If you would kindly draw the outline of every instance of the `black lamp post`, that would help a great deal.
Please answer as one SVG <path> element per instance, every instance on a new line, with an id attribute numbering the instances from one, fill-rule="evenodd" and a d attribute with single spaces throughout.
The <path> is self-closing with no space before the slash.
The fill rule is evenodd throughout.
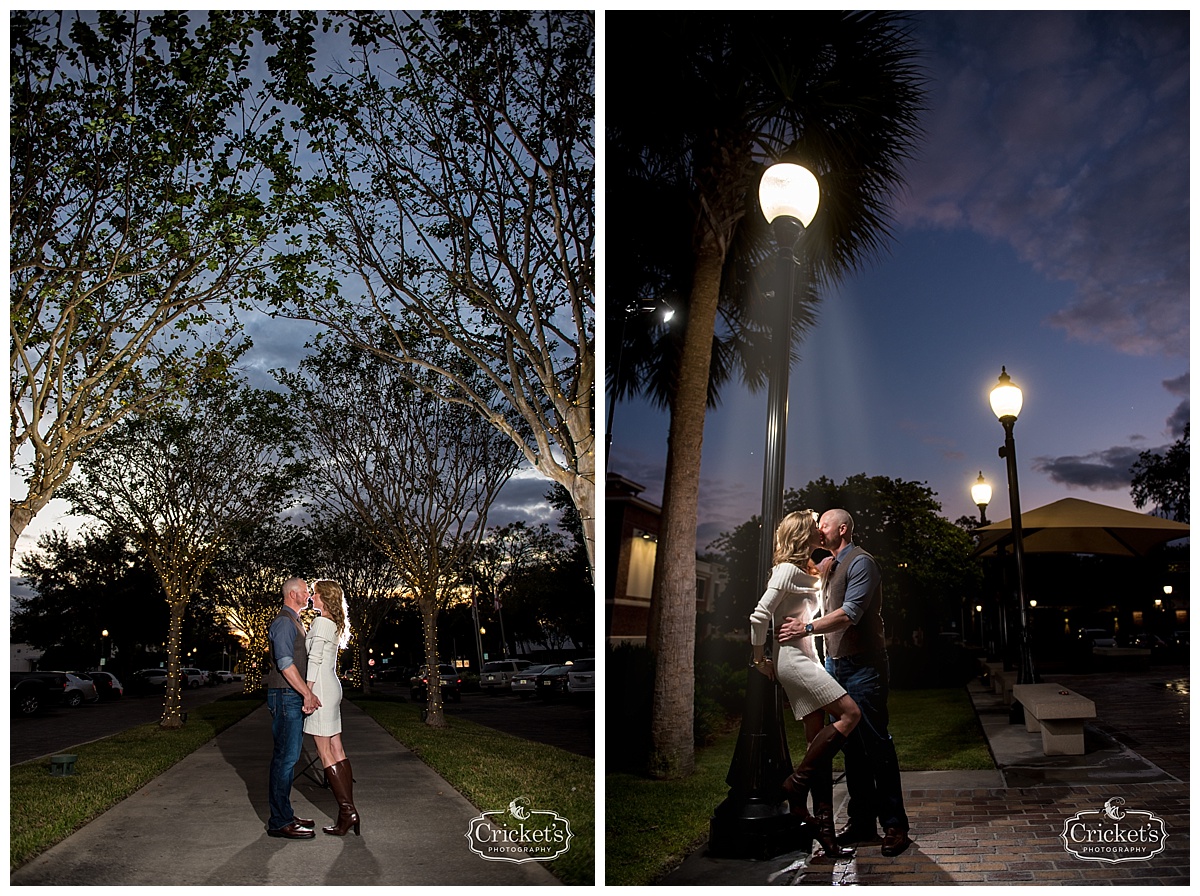
<path id="1" fill-rule="evenodd" d="M 1014 551 L 1016 560 L 1019 632 L 1019 657 L 1018 684 L 1028 684 L 1036 682 L 1032 659 L 1032 653 L 1027 615 L 1027 604 L 1025 586 L 1023 538 L 1015 447 L 1013 428 L 1022 407 L 1022 394 L 1003 368 L 997 384 L 990 393 L 990 404 L 1005 431 L 1005 443 L 999 450 L 999 456 L 1006 460 Z"/>
<path id="2" fill-rule="evenodd" d="M 980 512 L 980 525 L 983 526 L 989 525 L 986 516 L 986 507 L 990 502 L 992 495 L 992 487 L 983 477 L 982 471 L 980 471 L 979 476 L 975 484 L 971 488 L 972 499 L 977 506 Z"/>
<path id="3" fill-rule="evenodd" d="M 628 304 L 620 310 L 621 328 L 616 363 L 614 367 L 613 386 L 609 391 L 609 401 L 606 424 L 606 443 L 605 462 L 607 471 L 611 450 L 613 425 L 623 353 L 627 321 L 634 316 L 661 312 L 663 324 L 670 321 L 674 314 L 674 310 L 668 302 L 652 299 L 640 299 Z"/>
<path id="4" fill-rule="evenodd" d="M 725 801 L 715 809 L 710 824 L 709 854 L 716 857 L 765 859 L 801 847 L 799 823 L 786 809 L 782 782 L 793 769 L 784 730 L 781 688 L 761 673 L 751 668 L 748 672 L 746 705 L 735 751 L 726 780 L 731 789 Z M 777 246 L 776 272 L 771 339 L 772 354 L 769 372 L 758 581 L 765 586 L 772 568 L 773 534 L 782 515 L 782 508 L 792 305 L 798 270 L 803 261 L 802 239 L 818 208 L 820 191 L 814 174 L 799 165 L 783 163 L 769 167 L 760 181 L 759 202 L 765 217 L 772 226 Z"/>

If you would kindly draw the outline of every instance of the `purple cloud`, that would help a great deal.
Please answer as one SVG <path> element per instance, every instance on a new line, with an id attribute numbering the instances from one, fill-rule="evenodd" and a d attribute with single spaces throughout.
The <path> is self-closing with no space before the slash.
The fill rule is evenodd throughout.
<path id="1" fill-rule="evenodd" d="M 1075 299 L 1069 307 L 1047 309 L 1046 322 L 1079 341 L 1109 344 L 1123 353 L 1186 355 L 1189 349 L 1188 267 L 1189 249 L 1189 53 L 1187 13 L 1050 13 L 1006 12 L 920 15 L 918 36 L 927 42 L 932 79 L 926 156 L 909 169 L 908 197 L 898 209 L 899 222 L 913 227 L 962 227 L 1011 244 L 1019 257 L 1045 276 L 1075 284 Z"/>

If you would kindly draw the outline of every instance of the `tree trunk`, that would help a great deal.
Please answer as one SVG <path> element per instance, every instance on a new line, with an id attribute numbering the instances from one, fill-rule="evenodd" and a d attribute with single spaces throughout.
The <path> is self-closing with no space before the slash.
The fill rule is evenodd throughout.
<path id="1" fill-rule="evenodd" d="M 39 511 L 44 508 L 49 501 L 49 497 L 41 498 L 31 494 L 21 501 L 10 501 L 10 568 L 15 554 L 15 548 L 21 535 Z"/>
<path id="2" fill-rule="evenodd" d="M 370 678 L 370 670 L 368 664 L 368 647 L 366 638 L 361 638 L 359 641 L 357 652 L 357 666 L 360 678 L 360 685 L 364 694 L 368 695 L 372 692 Z"/>
<path id="3" fill-rule="evenodd" d="M 182 727 L 181 666 L 181 640 L 183 620 L 187 604 L 186 591 L 184 596 L 168 597 L 170 612 L 169 632 L 167 649 L 168 657 L 168 671 L 163 714 L 159 726 L 166 729 L 176 729 Z"/>
<path id="4" fill-rule="evenodd" d="M 425 663 L 428 671 L 427 710 L 426 725 L 437 728 L 448 727 L 443 711 L 437 648 L 437 635 L 436 628 L 438 611 L 436 597 L 430 598 L 424 595 L 419 598 L 424 633 Z"/>
<path id="5" fill-rule="evenodd" d="M 660 778 L 679 778 L 691 774 L 694 767 L 694 657 L 696 614 L 696 534 L 701 453 L 712 345 L 724 253 L 714 240 L 707 240 L 697 251 L 696 274 L 691 295 L 678 380 L 671 406 L 661 528 L 657 548 L 653 590 L 651 629 L 648 641 L 656 657 L 652 708 L 650 774 Z"/>

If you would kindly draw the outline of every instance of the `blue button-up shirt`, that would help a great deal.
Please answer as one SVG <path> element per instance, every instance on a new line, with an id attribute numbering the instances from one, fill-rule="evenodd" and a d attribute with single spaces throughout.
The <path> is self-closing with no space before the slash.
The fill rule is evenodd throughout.
<path id="1" fill-rule="evenodd" d="M 294 665 L 294 646 L 296 634 L 296 628 L 283 614 L 273 621 L 268 630 L 268 637 L 276 669 L 281 672 L 290 666 Z M 298 623 L 302 622 L 296 612 L 289 607 L 283 606 L 283 611 L 291 616 Z"/>
<path id="2" fill-rule="evenodd" d="M 858 555 L 851 563 L 846 576 L 846 590 L 842 608 L 853 624 L 858 624 L 867 608 L 871 596 L 881 581 L 881 575 L 877 565 L 868 555 Z M 837 555 L 837 562 L 841 565 L 844 557 L 854 544 L 847 544 Z"/>

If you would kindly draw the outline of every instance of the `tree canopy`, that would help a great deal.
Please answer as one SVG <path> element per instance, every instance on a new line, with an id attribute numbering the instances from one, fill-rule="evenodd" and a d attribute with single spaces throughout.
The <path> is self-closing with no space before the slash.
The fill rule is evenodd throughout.
<path id="1" fill-rule="evenodd" d="M 1181 522 L 1189 522 L 1190 514 L 1190 423 L 1184 427 L 1183 436 L 1169 447 L 1164 454 L 1148 451 L 1142 451 L 1130 471 L 1132 475 L 1131 492 L 1135 506 L 1140 509 L 1152 503 L 1158 515 Z"/>
<path id="2" fill-rule="evenodd" d="M 12 74 L 10 86 L 10 465 L 21 472 L 27 493 L 10 499 L 10 556 L 23 529 L 69 477 L 74 464 L 122 417 L 150 408 L 201 378 L 221 375 L 243 347 L 233 310 L 262 284 L 264 243 L 288 227 L 292 202 L 283 173 L 287 156 L 274 151 L 280 125 L 276 110 L 247 77 L 258 15 L 237 11 L 211 11 L 194 19 L 184 12 L 100 12 L 13 11 L 10 15 Z"/>
<path id="3" fill-rule="evenodd" d="M 594 548 L 594 53 L 594 13 L 587 11 L 374 12 L 339 13 L 323 20 L 320 27 L 348 35 L 351 55 L 332 74 L 316 73 L 304 59 L 275 67 L 277 92 L 300 109 L 299 138 L 316 159 L 313 171 L 303 172 L 312 213 L 312 232 L 329 278 L 280 293 L 278 311 L 325 324 L 348 341 L 397 362 L 397 370 L 429 370 L 437 376 L 414 381 L 471 408 L 511 440 L 532 467 L 566 488 L 581 511 L 590 557 Z M 480 378 L 441 365 L 412 340 L 406 320 L 417 319 L 420 332 L 453 344 Z M 315 13 L 279 14 L 280 39 L 311 54 Z M 312 267 L 289 270 L 298 281 L 313 276 Z M 375 339 L 379 321 L 389 327 L 388 340 Z"/>

